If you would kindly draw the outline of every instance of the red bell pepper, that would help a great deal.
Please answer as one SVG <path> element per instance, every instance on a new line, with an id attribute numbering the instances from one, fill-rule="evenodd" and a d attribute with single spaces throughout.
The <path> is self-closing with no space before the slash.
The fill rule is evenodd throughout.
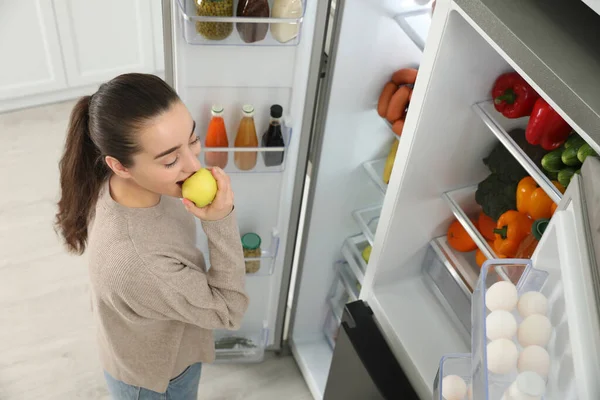
<path id="1" fill-rule="evenodd" d="M 518 118 L 530 115 L 533 109 L 535 103 L 539 96 L 531 86 L 516 72 L 501 74 L 495 81 L 492 91 L 492 96 L 494 99 L 494 108 L 508 118 Z"/>
<path id="2" fill-rule="evenodd" d="M 550 151 L 560 147 L 567 139 L 572 129 L 563 119 L 543 98 L 539 98 L 536 102 L 526 129 L 525 137 L 528 143 L 535 145 L 539 145 L 544 149 Z"/>

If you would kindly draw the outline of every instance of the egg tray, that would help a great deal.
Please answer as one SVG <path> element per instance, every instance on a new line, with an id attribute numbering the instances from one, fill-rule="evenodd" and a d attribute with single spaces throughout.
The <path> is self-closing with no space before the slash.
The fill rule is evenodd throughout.
<path id="1" fill-rule="evenodd" d="M 471 389 L 471 374 L 472 370 L 471 365 L 472 354 L 468 353 L 462 354 L 451 354 L 443 356 L 440 362 L 439 368 L 434 381 L 433 392 L 433 400 L 447 400 L 443 395 L 444 391 L 446 391 L 450 388 L 445 388 L 444 385 L 449 383 L 448 381 L 444 381 L 444 378 L 454 375 L 461 378 L 464 382 L 467 389 L 467 394 Z M 469 396 L 467 398 L 471 399 L 473 397 Z"/>
<path id="2" fill-rule="evenodd" d="M 531 291 L 541 292 L 548 300 L 547 316 L 552 326 L 549 342 L 545 347 L 550 357 L 550 367 L 547 378 L 545 399 L 577 399 L 573 364 L 560 270 L 549 268 L 545 270 L 534 268 L 531 260 L 504 260 L 489 260 L 483 266 L 478 283 L 472 298 L 472 361 L 472 372 L 473 398 L 484 400 L 501 400 L 505 391 L 515 380 L 518 374 L 516 366 L 509 373 L 503 374 L 494 373 L 488 370 L 488 357 L 487 346 L 490 341 L 487 337 L 486 317 L 490 314 L 485 301 L 488 291 L 492 285 L 508 277 L 515 284 L 519 298 L 524 294 Z M 519 326 L 523 320 L 516 308 L 511 311 Z M 521 355 L 523 347 L 519 344 L 516 333 L 511 339 Z"/>

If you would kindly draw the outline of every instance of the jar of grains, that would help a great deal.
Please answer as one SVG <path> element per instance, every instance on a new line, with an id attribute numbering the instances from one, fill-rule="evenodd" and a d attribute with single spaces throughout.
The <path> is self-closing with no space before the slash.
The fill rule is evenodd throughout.
<path id="1" fill-rule="evenodd" d="M 226 17 L 233 17 L 233 0 L 196 0 L 197 16 Z M 199 34 L 210 40 L 224 40 L 233 32 L 233 23 L 229 22 L 206 22 L 196 21 L 196 29 Z"/>
<path id="2" fill-rule="evenodd" d="M 261 243 L 261 239 L 260 236 L 254 233 L 246 233 L 241 237 L 242 242 L 244 257 L 247 258 L 256 258 L 261 257 L 261 251 L 260 247 Z M 255 273 L 259 271 L 261 262 L 259 258 L 256 260 L 246 260 L 245 263 L 246 273 Z"/>

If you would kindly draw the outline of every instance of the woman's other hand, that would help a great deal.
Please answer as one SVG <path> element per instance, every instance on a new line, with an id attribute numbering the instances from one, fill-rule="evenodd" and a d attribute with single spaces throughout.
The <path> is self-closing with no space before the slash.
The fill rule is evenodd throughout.
<path id="1" fill-rule="evenodd" d="M 214 221 L 222 219 L 228 216 L 233 209 L 234 201 L 234 197 L 229 176 L 219 167 L 212 167 L 210 170 L 217 183 L 217 193 L 212 203 L 207 206 L 200 208 L 196 207 L 194 203 L 187 199 L 183 199 L 183 202 L 187 210 L 199 219 L 207 221 Z"/>

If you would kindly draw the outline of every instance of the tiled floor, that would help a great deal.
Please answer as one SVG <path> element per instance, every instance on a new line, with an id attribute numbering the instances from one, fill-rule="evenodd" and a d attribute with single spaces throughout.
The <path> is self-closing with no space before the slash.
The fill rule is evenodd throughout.
<path id="1" fill-rule="evenodd" d="M 90 312 L 85 257 L 69 256 L 61 247 L 52 227 L 58 186 L 58 160 L 61 154 L 68 115 L 73 103 L 64 103 L 0 115 L 0 283 L 0 400 L 7 400 L 109 400 L 95 348 L 94 326 Z M 199 398 L 203 400 L 268 399 L 307 400 L 312 399 L 293 359 L 269 357 L 263 364 L 239 365 L 206 365 L 203 371 Z"/>

